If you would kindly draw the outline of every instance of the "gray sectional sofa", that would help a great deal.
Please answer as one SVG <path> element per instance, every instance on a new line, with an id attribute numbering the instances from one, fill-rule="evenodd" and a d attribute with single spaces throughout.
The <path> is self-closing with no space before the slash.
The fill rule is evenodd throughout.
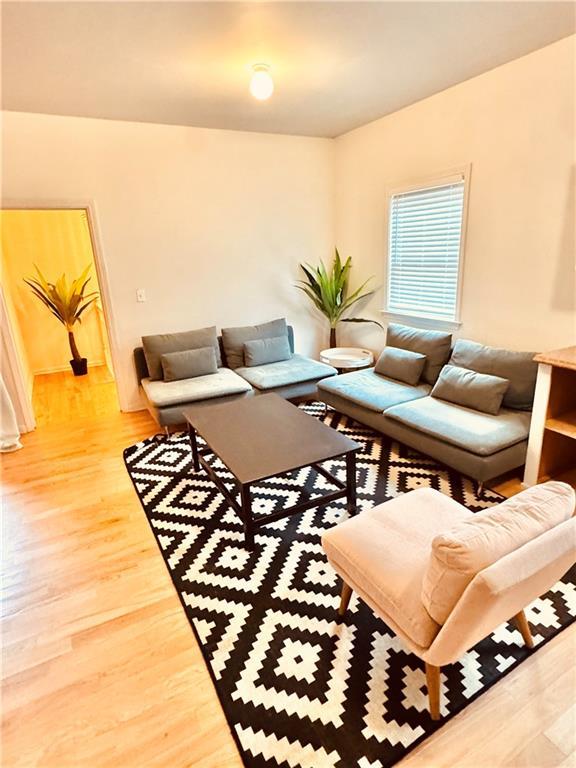
<path id="1" fill-rule="evenodd" d="M 262 325 L 223 329 L 221 336 L 217 336 L 216 327 L 199 329 L 194 331 L 143 337 L 143 346 L 134 349 L 134 360 L 138 380 L 147 408 L 159 425 L 165 428 L 183 423 L 182 409 L 190 404 L 200 405 L 212 402 L 216 399 L 220 402 L 253 396 L 266 392 L 274 392 L 289 400 L 315 399 L 317 395 L 317 381 L 338 374 L 335 368 L 295 353 L 293 328 L 280 319 Z M 261 361 L 269 358 L 271 353 L 268 347 L 280 338 L 286 338 L 284 359 L 258 364 L 258 356 L 252 356 L 247 365 L 244 350 L 246 345 L 253 341 L 264 340 L 259 351 Z M 195 350 L 199 353 L 210 348 L 214 350 L 213 369 L 197 368 L 189 372 L 194 375 L 186 376 L 186 367 L 191 361 L 179 361 L 179 353 Z M 169 358 L 174 362 L 172 376 L 167 377 L 166 363 Z"/>
<path id="2" fill-rule="evenodd" d="M 421 331 L 394 324 L 388 326 L 387 347 L 410 350 L 415 356 L 426 357 L 424 370 L 416 383 L 409 384 L 378 371 L 378 362 L 375 368 L 339 375 L 320 382 L 318 386 L 319 399 L 336 410 L 452 467 L 482 483 L 524 464 L 525 460 L 537 369 L 532 353 L 513 352 L 484 346 L 471 341 L 457 340 L 452 350 L 450 335 L 431 331 Z M 454 372 L 461 377 L 460 393 L 441 387 L 443 376 Z M 496 409 L 491 399 L 496 388 L 501 396 L 502 405 Z M 474 389 L 475 381 L 467 382 L 466 372 L 480 382 L 477 395 Z M 471 407 L 476 396 L 477 406 Z"/>

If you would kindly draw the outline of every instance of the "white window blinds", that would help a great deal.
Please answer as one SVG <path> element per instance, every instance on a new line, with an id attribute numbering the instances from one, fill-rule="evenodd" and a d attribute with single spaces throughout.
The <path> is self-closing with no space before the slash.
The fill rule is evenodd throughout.
<path id="1" fill-rule="evenodd" d="M 388 286 L 387 308 L 390 313 L 418 316 L 454 322 L 457 318 L 464 194 L 465 180 L 458 180 L 453 182 L 409 191 L 393 195 L 390 200 Z"/>

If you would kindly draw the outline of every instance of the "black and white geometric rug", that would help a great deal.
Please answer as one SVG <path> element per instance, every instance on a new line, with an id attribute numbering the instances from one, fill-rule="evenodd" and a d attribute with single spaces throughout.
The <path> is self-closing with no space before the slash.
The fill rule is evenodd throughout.
<path id="1" fill-rule="evenodd" d="M 335 621 L 341 584 L 324 557 L 319 535 L 345 517 L 344 501 L 278 521 L 258 530 L 255 552 L 245 550 L 241 522 L 202 471 L 193 474 L 187 434 L 174 435 L 167 440 L 148 439 L 125 450 L 126 465 L 204 656 L 232 732 L 246 766 L 253 768 L 378 768 L 389 767 L 529 655 L 516 628 L 504 624 L 456 663 L 442 670 L 443 721 L 436 723 L 429 718 L 423 663 L 406 650 L 391 630 L 354 596 L 343 621 Z M 489 491 L 479 498 L 473 481 L 330 410 L 325 421 L 364 445 L 357 456 L 359 508 L 366 509 L 416 487 L 432 486 L 476 511 L 499 502 L 502 498 Z M 538 647 L 574 621 L 576 614 L 575 569 L 526 611 Z M 327 490 L 325 479 L 308 467 L 285 477 L 266 481 L 252 493 L 260 512 L 271 512 Z M 344 476 L 344 463 L 336 460 L 325 465 Z M 313 404 L 304 408 L 319 417 L 323 407 Z M 223 466 L 216 461 L 221 476 L 226 476 Z"/>

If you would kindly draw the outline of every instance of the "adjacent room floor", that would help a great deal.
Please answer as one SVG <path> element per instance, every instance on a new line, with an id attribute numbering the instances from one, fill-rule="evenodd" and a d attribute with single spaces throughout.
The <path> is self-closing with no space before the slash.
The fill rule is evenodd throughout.
<path id="1" fill-rule="evenodd" d="M 240 768 L 241 764 L 205 665 L 123 463 L 122 449 L 158 431 L 146 411 L 129 414 L 100 411 L 78 421 L 66 406 L 61 422 L 48 424 L 23 437 L 24 450 L 2 457 L 3 485 L 3 706 L 3 766 L 18 766 L 77 767 L 196 766 L 200 768 Z M 576 627 L 566 630 L 407 757 L 400 765 L 468 768 L 574 766 L 576 709 L 572 698 L 576 681 L 570 663 L 575 651 Z M 519 491 L 518 480 L 497 486 L 504 493 Z"/>
<path id="2" fill-rule="evenodd" d="M 69 370 L 55 373 L 35 375 L 34 379 L 32 400 L 37 426 L 56 425 L 81 420 L 107 416 L 120 411 L 115 381 L 108 367 L 101 365 L 88 368 L 88 375 L 77 377 Z"/>

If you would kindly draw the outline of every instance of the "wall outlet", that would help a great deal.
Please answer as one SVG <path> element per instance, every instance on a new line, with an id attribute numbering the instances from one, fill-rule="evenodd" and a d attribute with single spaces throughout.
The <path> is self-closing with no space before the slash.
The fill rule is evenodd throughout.
<path id="1" fill-rule="evenodd" d="M 146 296 L 145 289 L 143 288 L 140 288 L 136 289 L 136 301 L 142 303 L 146 301 Z"/>

